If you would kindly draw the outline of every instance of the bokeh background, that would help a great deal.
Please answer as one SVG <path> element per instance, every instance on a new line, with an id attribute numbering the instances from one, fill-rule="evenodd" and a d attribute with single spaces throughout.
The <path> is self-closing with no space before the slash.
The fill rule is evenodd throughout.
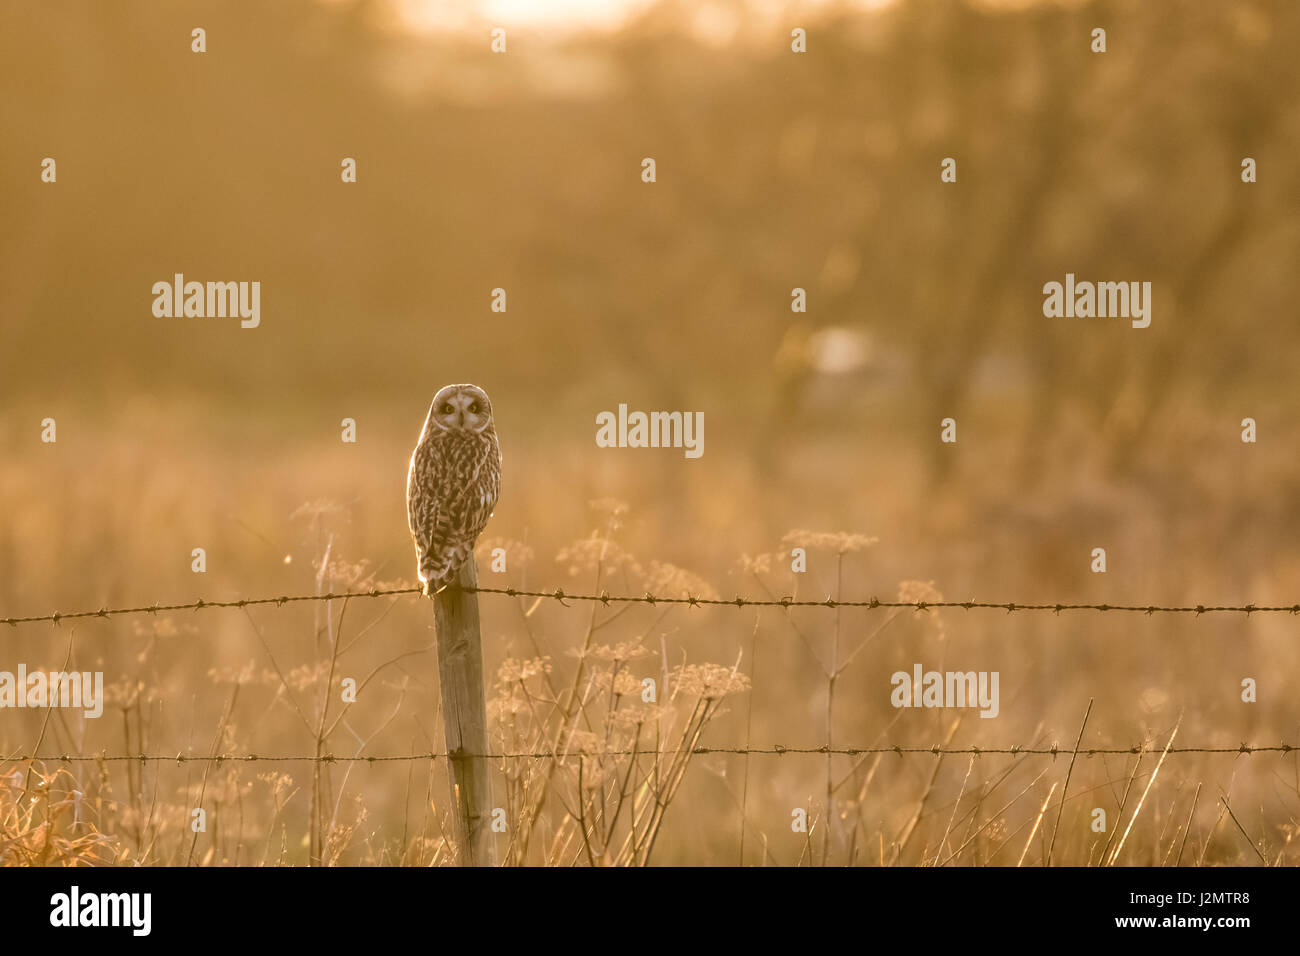
<path id="1" fill-rule="evenodd" d="M 596 532 L 632 557 L 602 585 L 639 594 L 647 580 L 732 594 L 867 597 L 940 593 L 953 600 L 1290 605 L 1297 600 L 1300 487 L 1295 294 L 1300 186 L 1300 8 L 1288 1 L 1033 2 L 470 4 L 286 0 L 272 5 L 156 2 L 5 4 L 0 13 L 0 606 L 6 616 L 413 581 L 403 496 L 406 464 L 433 391 L 449 381 L 474 381 L 492 394 L 505 461 L 502 497 L 486 536 L 511 542 L 509 571 L 483 583 L 590 588 L 595 578 L 570 545 Z M 1183 617 L 947 611 L 898 617 L 839 676 L 830 731 L 837 745 L 931 745 L 945 738 L 959 712 L 892 710 L 888 674 L 912 664 L 1001 672 L 1001 716 L 962 719 L 953 746 L 1070 745 L 1093 697 L 1085 744 L 1163 746 L 1178 719 L 1181 746 L 1296 743 L 1297 618 L 1285 615 Z M 117 694 L 104 719 L 0 713 L 0 754 L 207 752 L 238 683 L 223 743 L 227 752 L 292 753 L 311 748 L 269 658 L 313 701 L 334 629 L 317 606 L 5 628 L 0 666 L 101 668 Z M 1014 863 L 1061 761 L 945 758 L 835 758 L 832 846 L 790 831 L 791 807 L 825 814 L 826 757 L 710 756 L 693 761 L 653 860 L 666 863 L 930 862 L 955 808 L 1008 840 L 980 841 L 953 863 Z M 827 739 L 825 662 L 846 656 L 886 619 L 881 612 L 636 608 L 601 633 L 651 649 L 639 667 L 737 659 L 753 683 L 708 730 L 706 744 L 818 746 Z M 1183 863 L 1295 862 L 1300 776 L 1295 755 L 1173 756 L 1164 764 L 1125 863 L 1166 860 L 1200 785 Z M 422 601 L 348 607 L 346 673 L 362 676 L 394 657 L 336 731 L 335 752 L 404 753 L 441 744 L 431 612 Z M 59 784 L 101 800 L 94 822 L 123 860 L 185 862 L 183 824 L 202 766 L 75 766 Z M 336 862 L 422 862 L 412 808 L 447 809 L 442 771 L 398 765 L 333 772 L 328 789 L 356 830 Z M 306 801 L 292 786 L 225 766 L 216 812 L 241 821 L 199 841 L 205 862 L 305 862 Z M 484 599 L 488 668 L 545 652 L 558 673 L 571 671 L 591 609 Z M 618 407 L 703 411 L 706 453 L 596 448 L 594 415 Z M 153 317 L 151 284 L 179 272 L 194 280 L 260 280 L 262 323 Z M 1078 278 L 1153 282 L 1153 323 L 1043 318 L 1042 283 Z M 1079 761 L 1061 823 L 1066 862 L 1096 862 L 1093 806 L 1115 815 L 1135 764 L 1116 756 Z M 799 530 L 875 536 L 813 541 L 807 575 L 790 574 L 788 532 Z M 1241 678 L 1259 680 L 1259 703 L 1240 702 Z M 940 184 L 939 161 L 957 158 L 958 183 Z M 958 443 L 939 443 L 939 421 L 957 419 Z M 508 29 L 505 56 L 488 51 L 494 26 Z M 808 30 L 808 53 L 789 52 L 794 26 Z M 357 158 L 358 183 L 340 182 L 342 158 Z M 1221 811 L 1225 793 L 1257 850 Z M 807 289 L 808 313 L 790 312 L 792 288 Z M 45 156 L 57 159 L 58 184 L 39 181 Z M 1089 571 L 1094 547 L 1107 548 L 1108 573 Z M 44 417 L 57 419 L 57 444 L 39 441 Z M 1108 30 L 1106 54 L 1089 51 L 1095 26 Z M 1241 442 L 1242 418 L 1258 421 L 1258 443 Z M 192 548 L 207 549 L 207 573 L 191 573 Z M 1240 181 L 1245 156 L 1257 159 L 1258 183 Z M 195 26 L 207 29 L 207 53 L 189 50 Z M 640 182 L 645 156 L 657 160 L 658 182 Z M 489 310 L 495 287 L 507 289 L 508 312 Z M 340 420 L 351 417 L 358 443 L 340 442 Z"/>

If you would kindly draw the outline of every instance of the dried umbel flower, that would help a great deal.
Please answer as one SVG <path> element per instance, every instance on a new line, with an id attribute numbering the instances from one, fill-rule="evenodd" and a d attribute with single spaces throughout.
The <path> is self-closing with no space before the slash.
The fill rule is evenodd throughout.
<path id="1" fill-rule="evenodd" d="M 616 697 L 626 697 L 639 696 L 642 689 L 641 680 L 634 674 L 624 668 L 615 674 L 613 682 L 613 692 Z"/>
<path id="2" fill-rule="evenodd" d="M 746 573 L 760 575 L 770 573 L 775 559 L 783 557 L 769 553 L 764 553 L 756 555 L 742 554 L 738 562 L 741 570 Z"/>
<path id="3" fill-rule="evenodd" d="M 242 665 L 209 668 L 207 675 L 213 683 L 223 684 L 248 684 L 258 677 L 258 669 L 255 662 L 251 660 Z"/>
<path id="4" fill-rule="evenodd" d="M 878 543 L 879 538 L 858 533 L 838 532 L 817 532 L 801 529 L 789 531 L 782 539 L 782 544 L 822 550 L 841 554 L 861 551 Z"/>
<path id="5" fill-rule="evenodd" d="M 590 537 L 579 540 L 560 550 L 556 557 L 557 563 L 566 568 L 570 576 L 593 573 L 598 568 L 607 573 L 622 573 L 635 578 L 640 578 L 643 572 L 639 563 L 615 541 L 593 533 Z"/>
<path id="6" fill-rule="evenodd" d="M 615 697 L 639 697 L 642 689 L 641 679 L 626 666 L 624 662 L 616 662 L 612 668 L 603 668 L 595 671 L 592 676 L 592 684 L 603 692 L 612 692 Z"/>
<path id="7" fill-rule="evenodd" d="M 315 664 L 303 665 L 293 668 L 285 675 L 284 681 L 292 690 L 301 691 L 318 684 L 327 677 L 331 664 L 327 660 Z"/>
<path id="8" fill-rule="evenodd" d="M 267 784 L 271 789 L 273 800 L 277 806 L 282 805 L 287 794 L 289 794 L 293 786 L 293 779 L 291 775 L 277 771 L 256 774 L 256 779 Z"/>
<path id="9" fill-rule="evenodd" d="M 550 658 L 548 657 L 526 659 L 506 658 L 499 667 L 497 674 L 497 684 L 503 686 L 514 685 L 539 675 L 551 672 Z"/>
<path id="10" fill-rule="evenodd" d="M 645 586 L 647 591 L 655 596 L 676 598 L 683 597 L 694 597 L 715 601 L 718 597 L 718 592 L 700 576 L 674 565 L 658 561 L 652 561 L 645 577 Z"/>
<path id="11" fill-rule="evenodd" d="M 719 699 L 730 694 L 742 692 L 749 689 L 750 681 L 747 676 L 727 666 L 711 663 L 682 665 L 674 669 L 671 675 L 672 684 L 679 692 L 709 700 Z"/>
<path id="12" fill-rule="evenodd" d="M 627 641 L 614 645 L 597 645 L 590 648 L 588 655 L 594 659 L 606 661 L 625 662 L 653 655 L 653 651 L 644 647 L 637 641 Z"/>

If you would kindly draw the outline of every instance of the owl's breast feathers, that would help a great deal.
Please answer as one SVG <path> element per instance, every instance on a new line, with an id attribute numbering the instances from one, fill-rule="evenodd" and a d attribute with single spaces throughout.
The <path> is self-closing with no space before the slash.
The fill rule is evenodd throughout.
<path id="1" fill-rule="evenodd" d="M 490 427 L 481 433 L 433 430 L 426 429 L 412 456 L 407 487 L 409 525 L 415 541 L 421 576 L 433 588 L 451 580 L 473 548 L 474 542 L 486 525 L 499 496 L 501 458 L 495 430 Z"/>

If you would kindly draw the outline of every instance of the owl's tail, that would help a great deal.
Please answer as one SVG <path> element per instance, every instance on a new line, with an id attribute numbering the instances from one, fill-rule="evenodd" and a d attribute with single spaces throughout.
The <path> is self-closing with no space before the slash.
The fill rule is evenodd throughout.
<path id="1" fill-rule="evenodd" d="M 424 592 L 427 596 L 432 597 L 455 581 L 459 572 L 467 557 L 467 550 L 457 547 L 450 547 L 439 553 L 429 553 L 419 571 L 424 584 Z"/>
<path id="2" fill-rule="evenodd" d="M 433 580 L 423 582 L 423 595 L 431 598 L 434 597 L 443 590 L 450 586 L 451 581 L 438 581 Z"/>

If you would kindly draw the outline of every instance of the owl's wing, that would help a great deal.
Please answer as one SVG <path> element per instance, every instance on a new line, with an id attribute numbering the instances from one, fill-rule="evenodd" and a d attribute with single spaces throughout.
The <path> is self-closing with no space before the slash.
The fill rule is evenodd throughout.
<path id="1" fill-rule="evenodd" d="M 446 514 L 446 504 L 440 497 L 442 463 L 440 458 L 423 440 L 413 452 L 408 472 L 407 489 L 408 526 L 413 537 L 420 565 L 424 566 L 427 556 L 437 548 L 439 534 L 445 534 Z"/>
<path id="2" fill-rule="evenodd" d="M 467 510 L 470 516 L 469 531 L 472 538 L 477 538 L 484 529 L 499 498 L 501 474 L 499 451 L 494 441 L 490 452 L 478 466 L 467 487 Z"/>
<path id="3" fill-rule="evenodd" d="M 416 501 L 420 494 L 420 481 L 418 475 L 417 461 L 419 454 L 419 445 L 412 454 L 408 467 L 408 473 L 406 485 L 406 498 L 408 514 L 408 527 L 411 533 L 415 536 L 417 525 L 417 510 Z"/>

